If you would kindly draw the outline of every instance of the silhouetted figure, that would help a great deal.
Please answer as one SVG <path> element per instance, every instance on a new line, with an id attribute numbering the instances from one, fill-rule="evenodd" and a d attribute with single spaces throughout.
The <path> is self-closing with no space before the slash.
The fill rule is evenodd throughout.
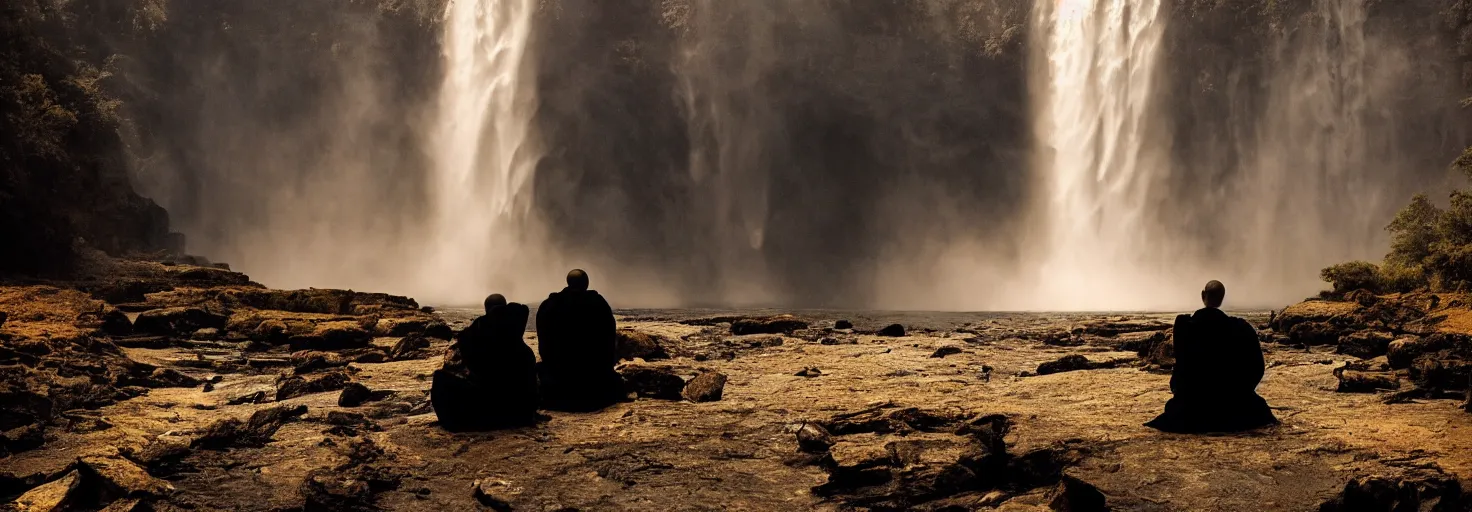
<path id="1" fill-rule="evenodd" d="M 446 355 L 444 366 L 433 374 L 431 400 L 442 427 L 452 431 L 476 431 L 527 425 L 537 420 L 538 396 L 535 355 L 523 340 L 529 314 L 528 306 L 516 303 L 507 303 L 503 296 L 494 293 L 485 300 L 485 315 L 477 318 L 469 327 L 459 333 Z"/>
<path id="2" fill-rule="evenodd" d="M 536 322 L 541 360 L 539 374 L 544 405 L 550 409 L 580 411 L 598 410 L 625 398 L 621 377 L 613 370 L 617 360 L 615 347 L 616 323 L 610 305 L 595 291 L 589 290 L 588 276 L 584 271 L 575 269 L 567 275 L 567 287 L 549 296 L 538 308 Z"/>
<path id="3" fill-rule="evenodd" d="M 1266 402 L 1255 391 L 1266 370 L 1256 331 L 1245 320 L 1227 315 L 1219 309 L 1224 299 L 1225 288 L 1219 281 L 1210 281 L 1201 294 L 1205 307 L 1190 315 L 1178 315 L 1174 328 L 1174 348 L 1176 361 L 1171 380 L 1171 389 L 1174 397 L 1167 402 L 1164 413 L 1145 425 L 1167 432 L 1191 433 L 1243 431 L 1277 423 Z"/>

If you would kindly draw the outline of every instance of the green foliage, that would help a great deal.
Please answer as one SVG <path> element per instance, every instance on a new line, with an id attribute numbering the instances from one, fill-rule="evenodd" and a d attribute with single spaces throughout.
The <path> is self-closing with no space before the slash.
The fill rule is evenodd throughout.
<path id="1" fill-rule="evenodd" d="M 1457 190 L 1451 193 L 1449 204 L 1445 209 L 1438 208 L 1424 195 L 1418 195 L 1386 226 L 1392 237 L 1390 250 L 1382 266 L 1360 261 L 1339 264 L 1323 269 L 1320 276 L 1334 287 L 1332 293 L 1341 294 L 1360 289 L 1381 293 L 1400 292 L 1428 288 L 1439 291 L 1463 291 L 1472 286 L 1472 191 Z M 1472 176 L 1472 147 L 1452 164 L 1453 168 Z"/>
<path id="2" fill-rule="evenodd" d="M 1372 263 L 1361 261 L 1352 261 L 1331 266 L 1321 270 L 1321 278 L 1333 285 L 1333 293 L 1340 294 L 1362 289 L 1379 292 L 1381 287 L 1380 276 L 1380 268 Z"/>
<path id="3" fill-rule="evenodd" d="M 1431 254 L 1431 248 L 1440 238 L 1437 230 L 1442 211 L 1430 203 L 1429 199 L 1423 194 L 1419 194 L 1414 197 L 1409 205 L 1398 213 L 1386 229 L 1392 233 L 1391 251 L 1386 257 L 1386 262 L 1409 267 L 1420 267 Z"/>

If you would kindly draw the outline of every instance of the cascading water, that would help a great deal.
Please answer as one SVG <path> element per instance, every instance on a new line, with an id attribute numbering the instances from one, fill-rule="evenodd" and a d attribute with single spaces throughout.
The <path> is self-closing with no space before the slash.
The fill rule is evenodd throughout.
<path id="1" fill-rule="evenodd" d="M 534 1 L 530 0 L 457 0 L 449 3 L 444 40 L 445 75 L 441 90 L 437 125 L 433 133 L 431 187 L 433 214 L 417 295 L 424 299 L 455 303 L 477 303 L 491 288 L 511 293 L 526 282 L 507 275 L 513 257 L 524 263 L 529 246 L 525 199 L 536 162 L 529 148 L 530 119 L 534 110 L 534 92 L 522 67 L 526 56 Z"/>
<path id="2" fill-rule="evenodd" d="M 1034 14 L 1035 37 L 1040 37 L 1040 87 L 1034 86 L 1037 104 L 1036 131 L 1041 150 L 1036 163 L 1046 196 L 1040 199 L 1045 237 L 1041 242 L 1044 253 L 1031 307 L 1042 309 L 1146 309 L 1176 302 L 1157 294 L 1170 280 L 1148 267 L 1151 232 L 1149 193 L 1152 181 L 1167 169 L 1155 129 L 1151 103 L 1163 31 L 1160 0 L 1049 0 L 1037 2 Z"/>

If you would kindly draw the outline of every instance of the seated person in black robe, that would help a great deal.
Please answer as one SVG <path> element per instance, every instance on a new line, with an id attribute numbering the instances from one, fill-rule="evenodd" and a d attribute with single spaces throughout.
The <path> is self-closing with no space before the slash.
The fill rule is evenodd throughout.
<path id="1" fill-rule="evenodd" d="M 616 362 L 616 323 L 610 306 L 598 292 L 587 289 L 590 281 L 583 270 L 572 270 L 567 277 L 567 287 L 550 295 L 538 308 L 536 324 L 541 362 L 538 369 L 544 406 L 550 409 L 573 411 L 588 411 L 601 409 L 625 398 L 622 380 L 614 368 Z"/>
<path id="2" fill-rule="evenodd" d="M 431 394 L 432 405 L 442 427 L 451 431 L 477 431 L 528 425 L 537 421 L 538 396 L 535 355 L 523 340 L 529 313 L 528 306 L 516 303 L 507 303 L 504 297 L 495 293 L 485 300 L 485 313 L 459 334 L 446 355 L 443 367 L 434 372 Z"/>
<path id="3" fill-rule="evenodd" d="M 1266 402 L 1255 391 L 1264 374 L 1264 360 L 1255 329 L 1245 320 L 1227 315 L 1219 309 L 1225 294 L 1225 287 L 1218 281 L 1210 281 L 1201 294 L 1206 307 L 1190 315 L 1178 315 L 1174 329 L 1174 347 L 1176 362 L 1170 384 L 1174 397 L 1167 402 L 1164 413 L 1145 425 L 1162 431 L 1182 433 L 1233 432 L 1249 430 L 1277 423 Z"/>

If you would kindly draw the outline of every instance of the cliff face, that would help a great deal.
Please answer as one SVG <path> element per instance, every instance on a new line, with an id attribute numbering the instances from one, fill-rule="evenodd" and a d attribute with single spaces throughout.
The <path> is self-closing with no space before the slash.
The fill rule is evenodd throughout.
<path id="1" fill-rule="evenodd" d="M 0 274 L 48 272 L 65 269 L 77 241 L 114 253 L 160 249 L 169 244 L 167 213 L 152 201 L 139 196 L 130 186 L 124 145 L 118 135 L 118 103 L 103 90 L 115 77 L 86 59 L 78 41 L 76 27 L 65 20 L 66 13 L 43 1 L 19 0 L 0 7 L 0 97 L 0 201 L 0 234 L 6 248 L 0 252 Z"/>
<path id="2" fill-rule="evenodd" d="M 1037 187 L 1030 167 L 1033 151 L 1028 0 L 751 0 L 543 0 L 536 3 L 529 62 L 539 102 L 532 128 L 543 154 L 535 175 L 530 210 L 546 224 L 556 250 L 606 265 L 656 271 L 688 302 L 721 302 L 755 275 L 774 301 L 815 305 L 852 305 L 873 302 L 872 276 L 903 263 L 916 272 L 898 279 L 933 283 L 956 246 L 972 247 L 1004 270 L 1014 261 Z M 354 239 L 358 248 L 399 246 L 427 212 L 428 136 L 441 74 L 440 34 L 444 0 L 184 1 L 27 0 L 6 5 L 4 83 L 5 132 L 4 223 L 32 262 L 5 262 L 14 270 L 60 260 L 76 236 L 114 252 L 161 249 L 169 239 L 163 213 L 128 186 L 166 207 L 195 250 L 229 262 L 271 252 L 255 266 L 292 265 L 301 253 L 337 257 L 331 240 Z M 1383 219 L 1412 192 L 1442 184 L 1445 164 L 1465 145 L 1467 124 L 1455 106 L 1466 89 L 1468 7 L 1452 0 L 1367 1 L 1359 12 L 1325 7 L 1351 3 L 1171 0 L 1159 106 L 1173 170 L 1154 188 L 1157 222 L 1182 237 L 1296 237 L 1337 230 L 1347 239 L 1378 240 Z M 1261 196 L 1262 187 L 1302 189 L 1305 196 L 1264 207 L 1240 199 Z M 1241 231 L 1220 214 L 1248 210 L 1273 212 L 1242 220 L 1265 228 Z M 1329 93 L 1312 90 L 1320 77 L 1368 76 Z M 1276 232 L 1270 219 L 1310 215 L 1301 232 Z M 1346 149 L 1341 142 L 1371 130 L 1377 142 Z M 1306 101 L 1322 102 L 1321 108 L 1288 110 Z M 1302 206 L 1344 203 L 1343 211 Z M 1317 176 L 1275 182 L 1265 176 Z M 1342 252 L 1348 241 L 1320 244 Z"/>

